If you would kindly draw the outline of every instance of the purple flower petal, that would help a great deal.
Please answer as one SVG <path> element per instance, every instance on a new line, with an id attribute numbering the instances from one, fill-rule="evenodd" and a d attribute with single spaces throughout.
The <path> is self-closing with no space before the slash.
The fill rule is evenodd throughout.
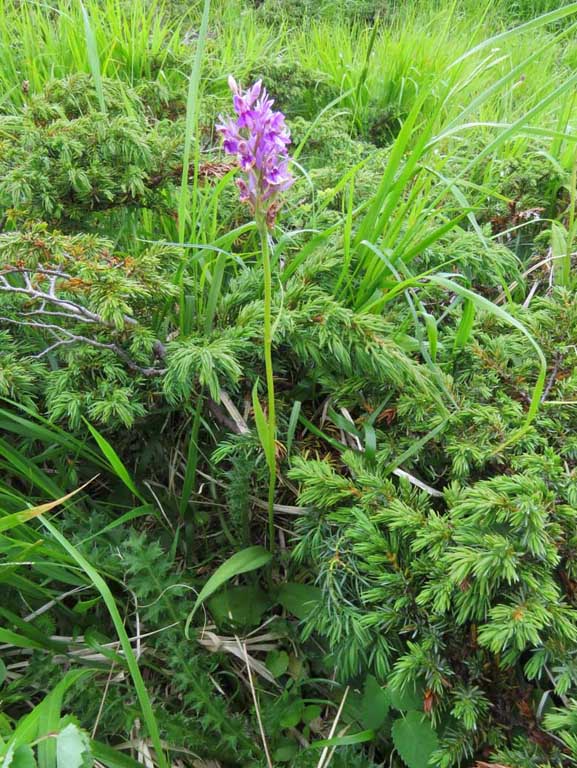
<path id="1" fill-rule="evenodd" d="M 241 202 L 248 203 L 255 213 L 259 211 L 265 215 L 269 226 L 273 224 L 281 203 L 276 199 L 280 192 L 285 191 L 295 182 L 288 168 L 288 155 L 287 148 L 291 141 L 290 132 L 285 123 L 285 117 L 281 112 L 272 110 L 274 101 L 270 99 L 260 80 L 245 92 L 231 75 L 228 80 L 233 96 L 233 106 L 236 113 L 236 119 L 220 117 L 216 129 L 223 137 L 223 148 L 227 154 L 235 155 L 244 177 L 237 180 Z"/>

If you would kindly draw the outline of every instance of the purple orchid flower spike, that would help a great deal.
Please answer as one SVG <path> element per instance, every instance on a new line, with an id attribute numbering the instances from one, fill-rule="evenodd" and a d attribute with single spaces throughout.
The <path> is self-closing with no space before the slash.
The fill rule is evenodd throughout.
<path id="1" fill-rule="evenodd" d="M 236 156 L 244 177 L 237 180 L 241 201 L 249 204 L 255 216 L 264 218 L 270 230 L 273 226 L 280 206 L 279 193 L 287 190 L 295 182 L 288 168 L 289 158 L 287 148 L 290 143 L 290 132 L 285 123 L 285 117 L 281 112 L 272 110 L 273 101 L 269 97 L 260 80 L 244 92 L 231 75 L 228 82 L 233 94 L 233 104 L 237 119 L 220 117 L 216 129 L 223 137 L 223 146 L 226 153 Z"/>
<path id="2" fill-rule="evenodd" d="M 268 230 L 272 230 L 281 204 L 281 194 L 295 182 L 288 168 L 289 158 L 287 148 L 290 143 L 290 133 L 285 123 L 285 117 L 281 112 L 272 110 L 273 102 L 269 97 L 260 80 L 244 92 L 231 75 L 228 82 L 233 94 L 233 104 L 237 119 L 221 117 L 216 129 L 223 137 L 223 144 L 226 154 L 235 155 L 242 174 L 237 183 L 240 193 L 240 199 L 251 207 L 261 242 L 264 293 L 263 310 L 263 335 L 268 409 L 266 430 L 259 427 L 259 438 L 263 447 L 269 471 L 268 513 L 269 523 L 269 546 L 272 553 L 275 545 L 274 500 L 276 477 L 276 429 L 274 375 L 272 353 L 273 332 L 272 317 L 273 286 L 269 237 Z M 253 392 L 253 405 L 256 413 L 259 407 L 256 383 Z"/>

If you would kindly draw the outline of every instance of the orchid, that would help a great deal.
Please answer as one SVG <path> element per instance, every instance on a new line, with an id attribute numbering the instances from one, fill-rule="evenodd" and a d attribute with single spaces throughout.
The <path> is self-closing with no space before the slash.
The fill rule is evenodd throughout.
<path id="1" fill-rule="evenodd" d="M 272 110 L 273 102 L 260 80 L 244 92 L 231 75 L 228 82 L 233 94 L 233 102 L 236 118 L 219 116 L 220 122 L 216 127 L 223 138 L 223 148 L 227 154 L 234 155 L 243 174 L 236 182 L 240 192 L 240 201 L 249 204 L 256 219 L 263 218 L 271 230 L 280 207 L 279 194 L 289 189 L 294 182 L 288 166 L 289 160 L 287 148 L 290 144 L 290 132 L 285 123 L 285 117 L 281 112 Z"/>
<path id="2" fill-rule="evenodd" d="M 233 96 L 233 106 L 237 118 L 220 116 L 216 129 L 223 136 L 223 146 L 226 153 L 236 156 L 242 175 L 236 182 L 240 192 L 240 200 L 250 206 L 261 241 L 264 293 L 263 329 L 268 411 L 266 420 L 258 399 L 257 383 L 253 392 L 253 404 L 257 427 L 269 470 L 268 509 L 270 551 L 274 552 L 274 499 L 276 479 L 276 427 L 274 377 L 272 354 L 273 325 L 272 320 L 272 274 L 269 235 L 269 230 L 274 229 L 275 220 L 281 204 L 280 194 L 290 188 L 294 181 L 288 167 L 289 158 L 287 149 L 290 143 L 290 132 L 285 123 L 285 117 L 281 112 L 272 110 L 274 101 L 270 99 L 260 80 L 244 92 L 231 75 L 228 80 Z"/>

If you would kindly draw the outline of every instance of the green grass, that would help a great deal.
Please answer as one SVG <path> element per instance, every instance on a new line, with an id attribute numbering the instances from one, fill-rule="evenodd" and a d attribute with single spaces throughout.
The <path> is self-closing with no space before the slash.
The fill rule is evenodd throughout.
<path id="1" fill-rule="evenodd" d="M 94 766 L 247 766 L 451 768 L 488 760 L 496 765 L 569 767 L 577 754 L 575 718 L 577 614 L 574 556 L 577 539 L 577 403 L 575 269 L 577 3 L 353 0 L 199 0 L 190 4 L 157 0 L 0 0 L 0 587 L 0 765 L 50 768 Z M 237 199 L 235 165 L 222 152 L 213 126 L 219 114 L 230 114 L 229 73 L 244 85 L 261 76 L 293 130 L 294 187 L 287 193 L 272 236 Z"/>

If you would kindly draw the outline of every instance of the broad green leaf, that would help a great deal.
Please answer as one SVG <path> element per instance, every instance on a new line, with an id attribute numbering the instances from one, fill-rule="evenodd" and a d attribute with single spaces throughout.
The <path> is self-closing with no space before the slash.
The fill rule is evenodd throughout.
<path id="1" fill-rule="evenodd" d="M 447 135 L 455 126 L 460 127 L 464 120 L 469 114 L 477 112 L 480 106 L 505 87 L 508 83 L 516 81 L 526 71 L 532 61 L 536 60 L 551 48 L 551 39 L 548 34 L 545 39 L 545 44 L 540 47 L 531 47 L 530 54 L 512 67 L 507 67 L 505 74 L 500 78 L 493 82 L 472 99 L 468 100 L 459 113 L 443 127 L 442 133 L 434 139 L 435 142 Z M 565 30 L 556 37 L 557 42 L 572 31 L 575 25 L 571 24 L 566 26 Z M 535 20 L 539 26 L 548 22 L 541 17 Z M 475 49 L 466 52 L 460 59 L 461 60 L 471 55 Z M 481 43 L 481 47 L 485 47 L 492 42 L 486 40 Z M 505 34 L 514 34 L 519 30 L 510 30 Z"/>
<path id="2" fill-rule="evenodd" d="M 484 40 L 480 43 L 471 48 L 457 58 L 448 68 L 451 68 L 459 64 L 466 59 L 474 55 L 487 48 L 493 49 L 500 45 L 507 39 L 516 35 L 520 35 L 529 31 L 545 26 L 572 14 L 577 13 L 577 2 L 574 2 L 564 7 L 539 16 L 511 29 L 497 34 Z"/>
<path id="3" fill-rule="evenodd" d="M 287 456 L 290 456 L 292 446 L 298 422 L 302 403 L 297 399 L 293 404 L 289 421 L 287 432 L 286 448 Z"/>
<path id="4" fill-rule="evenodd" d="M 63 676 L 61 680 L 53 686 L 49 694 L 26 715 L 19 720 L 17 726 L 10 739 L 10 744 L 16 751 L 22 746 L 29 744 L 38 738 L 58 729 L 60 717 L 60 708 L 63 697 L 67 690 L 92 673 L 88 670 L 71 670 Z M 54 743 L 52 739 L 44 740 L 39 743 L 39 761 L 41 766 L 44 759 L 41 750 L 42 745 L 48 741 Z"/>
<path id="5" fill-rule="evenodd" d="M 189 441 L 186 464 L 179 507 L 180 516 L 184 516 L 188 506 L 190 498 L 195 486 L 199 453 L 199 435 L 205 399 L 203 390 L 202 390 L 197 401 L 194 413 Z"/>
<path id="6" fill-rule="evenodd" d="M 46 650 L 46 647 L 50 648 L 54 648 L 51 642 L 47 639 L 46 646 L 34 639 L 17 633 L 11 630 L 0 628 L 0 643 L 9 644 L 21 648 Z M 64 650 L 64 646 L 62 646 L 60 650 Z"/>
<path id="7" fill-rule="evenodd" d="M 255 626 L 259 624 L 265 611 L 272 605 L 272 601 L 265 591 L 256 586 L 251 585 L 229 588 L 225 589 L 222 593 L 212 596 L 209 601 L 209 610 L 218 622 L 230 621 L 243 626 Z"/>
<path id="8" fill-rule="evenodd" d="M 30 745 L 26 744 L 16 749 L 11 755 L 7 755 L 4 762 L 0 764 L 2 768 L 37 768 L 37 764 L 33 750 Z"/>
<path id="9" fill-rule="evenodd" d="M 293 761 L 298 752 L 298 745 L 293 740 L 287 741 L 276 749 L 273 756 L 274 761 L 283 763 L 286 762 Z"/>
<path id="10" fill-rule="evenodd" d="M 392 728 L 392 736 L 395 747 L 402 759 L 409 768 L 427 768 L 431 754 L 438 746 L 438 737 L 423 713 L 415 711 L 409 711 L 406 716 L 394 722 Z"/>
<path id="11" fill-rule="evenodd" d="M 287 281 L 316 249 L 318 249 L 328 241 L 330 236 L 336 232 L 341 225 L 339 221 L 326 230 L 317 235 L 307 242 L 298 253 L 291 257 L 290 261 L 282 272 L 280 278 L 283 284 Z"/>
<path id="12" fill-rule="evenodd" d="M 0 686 L 3 684 L 6 679 L 7 674 L 7 670 L 5 665 L 3 661 L 0 659 Z"/>
<path id="13" fill-rule="evenodd" d="M 49 475 L 38 467 L 12 445 L 3 439 L 0 439 L 0 455 L 18 472 L 20 477 L 25 478 L 33 483 L 49 498 L 56 499 L 63 496 L 63 490 L 53 481 Z"/>
<path id="14" fill-rule="evenodd" d="M 405 462 L 413 456 L 418 454 L 422 447 L 425 445 L 444 429 L 449 419 L 445 419 L 421 438 L 414 440 L 404 452 L 386 466 L 383 473 L 387 474 L 399 467 Z"/>
<path id="15" fill-rule="evenodd" d="M 304 723 L 308 724 L 315 720 L 321 716 L 322 710 L 321 706 L 315 704 L 306 706 L 303 712 L 303 716 L 302 718 Z"/>
<path id="16" fill-rule="evenodd" d="M 82 731 L 75 724 L 71 723 L 64 728 L 58 735 L 56 740 L 57 758 L 57 768 L 88 768 L 91 762 L 90 757 L 90 748 L 88 736 Z"/>
<path id="17" fill-rule="evenodd" d="M 42 415 L 30 410 L 21 404 L 1 397 L 0 400 L 7 403 L 11 406 L 12 410 L 0 409 L 0 434 L 6 430 L 25 437 L 29 437 L 48 445 L 55 443 L 64 447 L 69 451 L 73 450 L 103 468 L 105 464 L 98 453 L 93 451 L 83 442 L 77 439 L 73 435 L 47 420 Z M 14 413 L 12 409 L 17 409 L 31 417 L 25 418 Z"/>
<path id="18" fill-rule="evenodd" d="M 108 768 L 142 768 L 142 764 L 120 751 L 98 741 L 91 740 L 90 744 L 93 757 Z"/>
<path id="19" fill-rule="evenodd" d="M 273 650 L 268 653 L 266 659 L 266 666 L 267 668 L 275 678 L 282 676 L 287 670 L 289 666 L 289 657 L 285 650 L 276 651 L 278 650 Z"/>
<path id="20" fill-rule="evenodd" d="M 284 728 L 292 728 L 300 723 L 304 710 L 304 703 L 302 699 L 296 699 L 288 704 L 288 706 L 280 713 L 279 724 Z"/>
<path id="21" fill-rule="evenodd" d="M 98 606 L 101 601 L 101 597 L 97 596 L 97 597 L 84 601 L 80 600 L 72 607 L 72 611 L 76 614 L 83 615 L 89 612 L 97 606 Z"/>
<path id="22" fill-rule="evenodd" d="M 203 12 L 195 46 L 195 54 L 188 84 L 183 155 L 182 160 L 182 172 L 180 188 L 178 199 L 178 225 L 179 243 L 184 244 L 187 218 L 187 206 L 189 202 L 189 169 L 194 138 L 197 151 L 199 138 L 197 129 L 199 108 L 199 99 L 202 62 L 205 44 L 207 38 L 210 14 L 211 0 L 204 0 Z"/>
<path id="23" fill-rule="evenodd" d="M 208 580 L 198 596 L 193 608 L 186 621 L 185 632 L 188 637 L 188 632 L 192 618 L 201 604 L 225 583 L 240 574 L 257 569 L 268 563 L 272 557 L 271 553 L 261 546 L 254 546 L 242 550 L 236 553 L 220 566 Z"/>
<path id="24" fill-rule="evenodd" d="M 0 741 L 0 746 L 5 753 L 2 758 L 2 762 L 0 764 L 0 768 L 9 768 L 12 764 L 13 759 L 14 755 L 14 747 L 11 743 L 6 749 L 4 744 Z"/>
<path id="25" fill-rule="evenodd" d="M 96 38 L 91 23 L 89 14 L 82 1 L 83 0 L 79 0 L 84 24 L 86 46 L 89 65 L 94 81 L 100 108 L 103 113 L 107 112 L 102 81 L 100 61 Z"/>
<path id="26" fill-rule="evenodd" d="M 99 537 L 108 532 L 135 519 L 145 516 L 155 516 L 157 513 L 155 507 L 149 504 L 145 504 L 130 510 L 114 520 L 93 534 L 87 537 L 80 542 L 83 545 L 92 540 Z"/>
<path id="27" fill-rule="evenodd" d="M 223 251 L 219 251 L 215 264 L 211 266 L 211 283 L 205 311 L 205 332 L 207 335 L 211 332 L 218 302 L 220 295 L 228 254 Z"/>
<path id="28" fill-rule="evenodd" d="M 566 228 L 559 222 L 553 220 L 551 230 L 551 248 L 553 259 L 555 280 L 557 284 L 568 287 L 570 281 L 571 261 L 570 249 L 568 246 L 568 234 Z"/>
<path id="29" fill-rule="evenodd" d="M 376 458 L 377 444 L 377 436 L 375 428 L 369 423 L 365 422 L 363 425 L 363 433 L 364 437 L 363 444 L 365 456 L 368 462 L 374 462 Z"/>
<path id="30" fill-rule="evenodd" d="M 322 590 L 311 585 L 295 583 L 284 583 L 279 589 L 277 595 L 278 602 L 288 611 L 300 619 L 305 619 L 315 607 L 319 604 L 322 597 Z"/>
<path id="31" fill-rule="evenodd" d="M 388 690 L 383 688 L 372 675 L 368 675 L 365 682 L 361 706 L 360 720 L 365 728 L 376 731 L 383 725 L 386 720 L 389 711 L 390 703 Z"/>
<path id="32" fill-rule="evenodd" d="M 322 118 L 324 114 L 353 93 L 353 89 L 349 89 L 328 103 L 316 116 L 308 128 L 299 144 L 295 149 L 293 153 L 293 159 L 297 160 L 301 153 L 308 139 L 313 133 L 317 125 Z"/>

